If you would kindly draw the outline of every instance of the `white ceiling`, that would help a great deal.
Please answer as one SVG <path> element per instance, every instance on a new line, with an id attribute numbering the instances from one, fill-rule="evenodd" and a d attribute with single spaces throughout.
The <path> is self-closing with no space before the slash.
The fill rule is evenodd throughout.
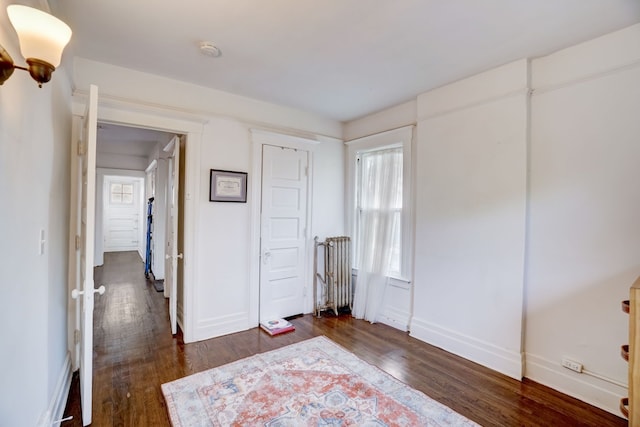
<path id="1" fill-rule="evenodd" d="M 142 157 L 148 158 L 158 142 L 168 142 L 173 135 L 162 132 L 146 129 L 128 127 L 103 123 L 99 123 L 97 137 L 97 145 L 96 149 L 98 154 L 113 154 Z"/>
<path id="2" fill-rule="evenodd" d="M 314 112 L 342 121 L 348 121 L 408 100 L 425 91 L 520 58 L 540 56 L 621 28 L 640 22 L 640 0 L 630 0 L 190 0 L 186 1 L 128 0 L 91 1 L 83 0 L 50 0 L 52 12 L 72 26 L 74 34 L 66 55 L 73 55 L 165 76 L 233 93 Z M 199 54 L 198 45 L 201 40 L 214 41 L 222 51 L 222 57 L 212 59 Z"/>

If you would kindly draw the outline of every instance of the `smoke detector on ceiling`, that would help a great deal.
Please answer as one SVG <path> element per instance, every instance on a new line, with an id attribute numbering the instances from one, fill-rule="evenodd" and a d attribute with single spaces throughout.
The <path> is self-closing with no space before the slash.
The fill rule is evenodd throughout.
<path id="1" fill-rule="evenodd" d="M 213 42 L 203 41 L 201 42 L 200 43 L 200 51 L 203 55 L 215 58 L 221 56 L 221 51 Z"/>

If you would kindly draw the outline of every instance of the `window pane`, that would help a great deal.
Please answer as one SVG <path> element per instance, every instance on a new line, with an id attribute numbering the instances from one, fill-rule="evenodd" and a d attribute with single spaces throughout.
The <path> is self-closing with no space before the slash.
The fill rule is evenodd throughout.
<path id="1" fill-rule="evenodd" d="M 401 212 L 395 212 L 393 218 L 393 227 L 390 270 L 390 273 L 398 275 L 402 274 L 401 273 L 401 248 L 400 244 L 401 230 Z"/>
<path id="2" fill-rule="evenodd" d="M 133 200 L 134 184 L 112 183 L 110 185 L 110 199 L 111 203 L 116 204 L 133 204 Z"/>
<path id="3" fill-rule="evenodd" d="M 356 193 L 356 223 L 355 228 L 356 268 L 366 268 L 368 254 L 374 253 L 376 258 L 387 263 L 388 257 L 378 258 L 382 253 L 387 253 L 390 258 L 389 268 L 389 274 L 396 275 L 401 275 L 401 238 L 402 198 L 403 154 L 402 147 L 380 150 L 362 153 L 360 157 Z M 386 246 L 376 248 L 376 244 Z M 358 263 L 364 263 L 361 267 Z"/>
<path id="4" fill-rule="evenodd" d="M 367 209 L 402 209 L 402 148 L 395 148 L 395 149 L 375 151 L 362 154 L 361 161 L 362 170 L 360 187 L 360 207 Z M 390 170 L 396 171 L 396 174 L 390 174 Z M 387 204 L 390 199 L 390 204 Z"/>

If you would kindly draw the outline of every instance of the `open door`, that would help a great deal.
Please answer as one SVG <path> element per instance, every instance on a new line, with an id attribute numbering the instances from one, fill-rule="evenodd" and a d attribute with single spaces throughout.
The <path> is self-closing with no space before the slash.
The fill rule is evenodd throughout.
<path id="1" fill-rule="evenodd" d="M 91 84 L 88 102 L 83 125 L 82 137 L 77 147 L 77 179 L 81 181 L 77 183 L 78 195 L 78 209 L 79 215 L 78 234 L 75 238 L 75 246 L 78 260 L 76 276 L 80 279 L 71 293 L 71 297 L 78 300 L 80 308 L 79 334 L 79 357 L 80 387 L 83 425 L 91 425 L 92 418 L 93 328 L 94 293 L 104 294 L 105 289 L 103 285 L 98 289 L 94 289 L 93 268 L 94 255 L 95 221 L 96 154 L 97 120 L 98 94 L 98 87 Z"/>
<path id="2" fill-rule="evenodd" d="M 178 270 L 178 259 L 183 259 L 183 254 L 179 253 L 178 238 L 179 195 L 180 163 L 180 139 L 176 135 L 163 151 L 172 153 L 169 159 L 167 212 L 167 230 L 166 235 L 167 243 L 165 259 L 165 283 L 166 287 L 169 291 L 169 310 L 172 335 L 177 334 L 177 292 Z"/>

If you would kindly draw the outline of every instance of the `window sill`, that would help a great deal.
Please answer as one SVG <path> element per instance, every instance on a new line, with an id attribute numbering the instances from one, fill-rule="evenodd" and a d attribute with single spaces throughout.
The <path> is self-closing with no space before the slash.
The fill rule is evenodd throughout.
<path id="1" fill-rule="evenodd" d="M 395 275 L 390 275 L 388 276 L 389 282 L 389 284 L 393 286 L 405 289 L 409 289 L 411 286 L 411 280 Z M 358 274 L 358 270 L 356 268 L 352 268 L 352 275 L 356 276 L 356 278 Z"/>

